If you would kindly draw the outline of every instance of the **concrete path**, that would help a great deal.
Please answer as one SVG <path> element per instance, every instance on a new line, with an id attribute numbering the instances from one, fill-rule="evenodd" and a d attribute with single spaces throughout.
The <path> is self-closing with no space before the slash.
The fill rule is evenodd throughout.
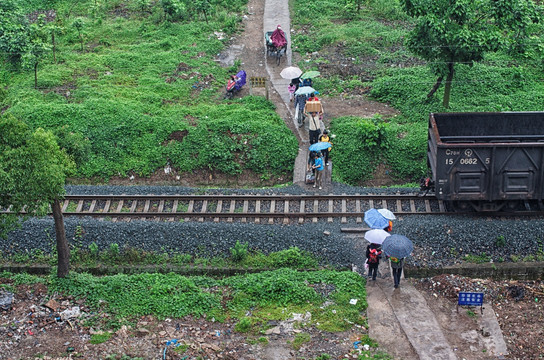
<path id="1" fill-rule="evenodd" d="M 385 347 L 390 354 L 394 355 L 396 359 L 449 360 L 457 359 L 432 311 L 431 311 L 422 295 L 409 283 L 402 280 L 399 288 L 394 289 L 388 261 L 382 261 L 379 268 L 380 278 L 375 281 L 369 281 L 367 287 L 367 293 L 369 324 L 369 335 Z"/>

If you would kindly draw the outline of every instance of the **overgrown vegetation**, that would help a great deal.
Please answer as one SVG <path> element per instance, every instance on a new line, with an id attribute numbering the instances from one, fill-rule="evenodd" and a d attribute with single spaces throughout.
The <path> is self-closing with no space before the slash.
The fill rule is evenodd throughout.
<path id="1" fill-rule="evenodd" d="M 173 250 L 153 251 L 147 251 L 131 247 L 122 248 L 116 243 L 112 243 L 108 248 L 100 249 L 94 241 L 87 246 L 82 245 L 76 236 L 72 242 L 70 250 L 71 265 L 76 269 L 89 267 L 96 268 L 123 266 L 156 266 L 176 268 L 185 268 L 205 266 L 220 268 L 226 268 L 277 269 L 285 267 L 296 269 L 317 269 L 320 265 L 320 260 L 307 251 L 294 247 L 266 254 L 257 249 L 250 249 L 246 243 L 237 242 L 230 250 L 231 257 L 211 257 L 179 253 Z M 57 258 L 55 253 L 48 253 L 36 248 L 22 253 L 3 253 L 3 263 L 10 264 L 37 265 L 41 264 L 56 265 Z"/>
<path id="2" fill-rule="evenodd" d="M 368 93 L 376 100 L 390 104 L 401 112 L 400 116 L 383 120 L 388 130 L 375 144 L 371 144 L 376 138 L 376 128 L 368 126 L 363 130 L 361 123 L 373 124 L 370 120 L 337 118 L 331 121 L 331 132 L 338 135 L 334 142 L 334 179 L 356 185 L 369 178 L 380 163 L 389 175 L 400 181 L 416 181 L 426 173 L 426 158 L 427 123 L 430 112 L 527 111 L 540 111 L 544 92 L 542 72 L 542 24 L 532 24 L 529 18 L 523 18 L 523 29 L 531 36 L 516 53 L 511 46 L 506 46 L 498 51 L 485 53 L 479 62 L 455 63 L 455 75 L 452 80 L 451 96 L 448 109 L 443 106 L 443 91 L 437 91 L 431 98 L 426 97 L 436 81 L 436 70 L 444 64 L 438 62 L 428 63 L 407 50 L 404 42 L 416 21 L 408 17 L 396 0 L 371 0 L 366 2 L 323 0 L 308 2 L 297 0 L 294 6 L 293 27 L 295 31 L 292 37 L 294 49 L 299 51 L 302 59 L 299 66 L 321 71 L 323 76 L 314 80 L 315 87 L 325 95 L 350 97 L 355 94 Z M 357 4 L 362 6 L 359 11 L 354 10 Z"/>
<path id="3" fill-rule="evenodd" d="M 16 275 L 6 272 L 0 274 L 1 278 L 14 278 L 14 287 L 22 281 L 29 282 L 41 281 L 48 285 L 50 291 L 85 299 L 85 303 L 98 314 L 107 313 L 107 317 L 97 315 L 88 319 L 88 325 L 107 329 L 111 328 L 115 329 L 137 317 L 144 315 L 154 315 L 161 319 L 168 317 L 182 317 L 189 315 L 224 321 L 228 319 L 238 319 L 236 331 L 256 334 L 267 327 L 268 319 L 284 320 L 296 313 L 312 312 L 312 316 L 307 323 L 330 331 L 340 331 L 349 328 L 353 323 L 365 324 L 366 320 L 362 315 L 367 306 L 364 282 L 359 275 L 350 271 L 343 272 L 328 270 L 309 272 L 300 272 L 292 269 L 284 268 L 278 270 L 220 279 L 202 276 L 188 277 L 172 273 L 166 274 L 152 274 L 120 275 L 97 277 L 87 274 L 71 273 L 67 278 L 58 278 L 53 276 L 41 277 Z M 94 337 L 96 343 L 106 341 L 109 333 Z M 358 299 L 357 304 L 351 304 L 349 299 Z"/>
<path id="4" fill-rule="evenodd" d="M 235 176 L 250 170 L 265 180 L 291 172 L 298 149 L 296 139 L 275 112 L 273 104 L 260 97 L 250 97 L 228 102 L 222 100 L 224 82 L 235 68 L 224 69 L 217 65 L 214 58 L 223 48 L 228 38 L 240 29 L 241 14 L 245 11 L 245 0 L 195 2 L 184 0 L 122 2 L 115 0 L 74 2 L 61 0 L 55 2 L 39 1 L 6 0 L 0 8 L 0 18 L 7 20 L 0 31 L 1 60 L 8 61 L 0 70 L 0 106 L 5 112 L 25 121 L 33 128 L 42 127 L 55 132 L 59 143 L 77 161 L 77 178 L 105 179 L 115 176 L 149 176 L 167 167 L 180 173 L 202 170 Z M 31 28 L 38 18 L 42 20 L 47 43 L 40 56 L 35 89 L 33 75 L 22 62 L 31 51 Z M 17 34 L 7 31 L 16 28 Z"/>

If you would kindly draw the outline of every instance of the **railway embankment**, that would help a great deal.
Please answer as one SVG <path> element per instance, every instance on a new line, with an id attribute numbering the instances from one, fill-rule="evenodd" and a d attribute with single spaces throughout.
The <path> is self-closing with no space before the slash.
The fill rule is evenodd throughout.
<path id="1" fill-rule="evenodd" d="M 544 262 L 540 261 L 533 262 L 501 263 L 476 264 L 466 263 L 438 268 L 406 266 L 404 273 L 406 278 L 428 278 L 440 275 L 456 275 L 471 278 L 501 280 L 536 280 L 544 278 Z M 193 265 L 180 266 L 172 265 L 148 265 L 128 264 L 111 266 L 99 264 L 92 266 L 72 266 L 71 271 L 94 274 L 98 276 L 120 274 L 155 273 L 176 273 L 188 276 L 229 276 L 267 271 L 274 269 L 239 267 L 224 267 Z M 38 275 L 50 274 L 56 267 L 46 264 L 18 264 L 9 262 L 0 265 L 0 272 L 5 271 L 16 273 L 26 273 Z M 300 271 L 312 271 L 317 269 L 303 269 Z"/>
<path id="2" fill-rule="evenodd" d="M 492 263 L 479 264 L 467 263 L 458 264 L 454 266 L 447 266 L 440 268 L 420 267 L 406 266 L 405 271 L 406 277 L 417 278 L 426 278 L 444 274 L 456 275 L 473 278 L 490 278 L 494 280 L 510 279 L 517 280 L 536 280 L 544 278 L 544 262 L 540 261 L 524 262 Z"/>

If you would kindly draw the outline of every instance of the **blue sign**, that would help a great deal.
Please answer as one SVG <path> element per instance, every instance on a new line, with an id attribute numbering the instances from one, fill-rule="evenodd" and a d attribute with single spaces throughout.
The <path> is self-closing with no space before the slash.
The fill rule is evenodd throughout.
<path id="1" fill-rule="evenodd" d="M 458 301 L 458 305 L 479 306 L 483 306 L 483 303 L 484 293 L 468 292 L 460 292 L 459 295 Z"/>

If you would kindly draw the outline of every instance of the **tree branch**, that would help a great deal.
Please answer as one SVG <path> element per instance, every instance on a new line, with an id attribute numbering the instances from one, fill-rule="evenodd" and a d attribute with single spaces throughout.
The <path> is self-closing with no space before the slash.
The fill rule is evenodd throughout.
<path id="1" fill-rule="evenodd" d="M 435 84 L 429 93 L 427 94 L 427 98 L 431 98 L 434 94 L 439 88 L 441 85 L 443 78 L 443 76 L 440 76 L 437 80 Z"/>

